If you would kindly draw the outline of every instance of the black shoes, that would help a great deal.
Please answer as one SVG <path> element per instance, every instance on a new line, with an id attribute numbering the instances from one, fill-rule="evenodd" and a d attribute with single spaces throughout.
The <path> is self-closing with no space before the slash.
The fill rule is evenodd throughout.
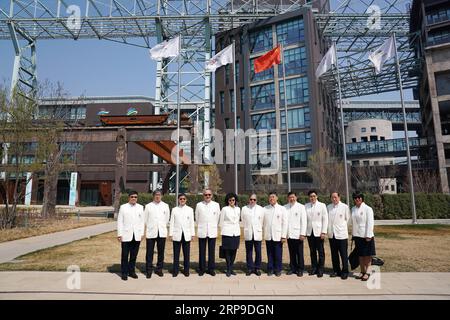
<path id="1" fill-rule="evenodd" d="M 226 274 L 227 277 L 230 277 L 231 276 L 231 272 L 229 271 L 227 271 Z"/>
<path id="2" fill-rule="evenodd" d="M 317 273 L 317 277 L 319 278 L 323 277 L 323 271 L 321 270 L 320 269 Z"/>
<path id="3" fill-rule="evenodd" d="M 183 272 L 183 273 L 185 277 L 189 277 L 189 271 L 187 271 Z"/>
<path id="4" fill-rule="evenodd" d="M 232 269 L 230 273 L 232 274 L 230 275 L 236 276 L 236 274 Z"/>
<path id="5" fill-rule="evenodd" d="M 199 276 L 203 276 L 204 274 L 204 272 L 203 271 L 199 271 L 198 274 Z"/>
<path id="6" fill-rule="evenodd" d="M 178 272 L 176 272 L 172 273 L 173 278 L 174 277 L 177 277 L 178 276 Z"/>
<path id="7" fill-rule="evenodd" d="M 268 276 L 272 276 L 273 274 L 273 272 L 272 271 L 268 271 L 267 274 Z"/>
<path id="8" fill-rule="evenodd" d="M 212 276 L 216 276 L 216 274 L 214 270 L 210 271 L 207 273 Z"/>
<path id="9" fill-rule="evenodd" d="M 281 276 L 281 272 L 275 272 L 275 274 L 278 278 L 279 277 Z"/>
<path id="10" fill-rule="evenodd" d="M 162 270 L 156 270 L 155 273 L 156 274 L 160 277 L 163 277 L 164 274 L 163 274 Z"/>
<path id="11" fill-rule="evenodd" d="M 261 271 L 258 269 L 256 269 L 254 273 L 258 276 L 261 276 Z"/>
<path id="12" fill-rule="evenodd" d="M 136 273 L 130 273 L 129 276 L 134 279 L 137 279 L 138 277 Z"/>
<path id="13" fill-rule="evenodd" d="M 330 274 L 330 277 L 333 278 L 338 276 L 338 274 L 334 272 Z"/>
<path id="14" fill-rule="evenodd" d="M 348 277 L 348 273 L 342 273 L 341 278 L 342 280 L 346 280 Z"/>
<path id="15" fill-rule="evenodd" d="M 290 270 L 285 274 L 290 275 L 294 274 L 295 273 L 291 270 Z"/>
<path id="16" fill-rule="evenodd" d="M 253 273 L 249 270 L 246 271 L 246 276 L 249 276 Z"/>
<path id="17" fill-rule="evenodd" d="M 307 274 L 310 276 L 318 274 L 318 273 L 317 269 L 313 269 Z"/>
<path id="18" fill-rule="evenodd" d="M 127 281 L 128 279 L 127 275 L 126 274 L 122 274 L 121 277 L 121 278 L 123 281 Z"/>
<path id="19" fill-rule="evenodd" d="M 303 277 L 303 271 L 298 271 L 297 274 L 298 277 Z"/>
<path id="20" fill-rule="evenodd" d="M 147 272 L 146 274 L 146 278 L 149 279 L 151 278 L 152 274 L 152 272 Z"/>

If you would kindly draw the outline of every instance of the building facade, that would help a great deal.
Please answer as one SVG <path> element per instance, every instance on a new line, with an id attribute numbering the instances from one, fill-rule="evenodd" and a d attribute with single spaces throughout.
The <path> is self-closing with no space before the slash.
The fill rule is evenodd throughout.
<path id="1" fill-rule="evenodd" d="M 314 185 L 312 178 L 307 174 L 308 160 L 310 156 L 320 149 L 329 149 L 334 155 L 340 152 L 339 123 L 337 119 L 337 109 L 332 99 L 325 94 L 315 77 L 315 70 L 327 48 L 320 40 L 314 21 L 314 8 L 304 8 L 294 12 L 285 14 L 216 35 L 216 53 L 235 41 L 236 45 L 236 62 L 237 88 L 233 87 L 233 66 L 228 65 L 217 70 L 215 76 L 215 106 L 216 128 L 223 132 L 227 129 L 234 129 L 234 89 L 237 97 L 237 128 L 244 130 L 253 129 L 257 131 L 268 130 L 279 130 L 280 142 L 274 153 L 268 155 L 272 164 L 277 161 L 279 170 L 272 174 L 261 174 L 261 170 L 269 164 L 259 161 L 260 149 L 255 153 L 251 153 L 246 147 L 245 154 L 245 164 L 238 164 L 238 192 L 253 191 L 270 187 L 287 191 L 287 175 L 286 124 L 289 130 L 291 180 L 292 190 L 306 190 Z M 255 75 L 253 63 L 256 58 L 282 44 L 286 75 L 286 83 L 288 116 L 284 110 L 284 96 L 283 69 L 281 64 Z M 219 167 L 224 184 L 224 191 L 234 190 L 234 164 L 224 164 Z"/>
<path id="2" fill-rule="evenodd" d="M 422 110 L 422 118 L 424 134 L 429 144 L 428 158 L 436 160 L 440 180 L 439 182 L 441 191 L 449 194 L 450 166 L 450 2 L 443 0 L 414 0 L 412 6 L 410 31 L 418 36 L 412 42 L 416 55 L 421 61 L 421 72 L 418 86 L 414 92 L 415 98 L 419 99 Z"/>

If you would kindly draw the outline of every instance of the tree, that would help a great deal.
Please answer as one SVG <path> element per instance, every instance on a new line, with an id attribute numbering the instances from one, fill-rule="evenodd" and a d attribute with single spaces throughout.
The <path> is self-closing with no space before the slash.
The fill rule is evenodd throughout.
<path id="1" fill-rule="evenodd" d="M 279 193 L 280 193 L 284 190 L 282 190 L 282 185 L 278 184 L 278 178 L 277 174 L 274 174 L 270 175 L 257 175 L 253 176 L 253 191 L 258 192 L 265 194 L 275 191 Z"/>
<path id="2" fill-rule="evenodd" d="M 198 176 L 198 180 L 201 188 L 205 187 L 205 186 L 209 188 L 214 194 L 218 194 L 221 190 L 222 182 L 217 166 L 213 164 L 214 165 L 199 165 Z"/>
<path id="3" fill-rule="evenodd" d="M 414 191 L 416 193 L 437 193 L 441 192 L 438 182 L 440 178 L 438 173 L 434 170 L 419 170 L 413 171 Z M 404 180 L 403 187 L 406 192 L 409 192 L 410 189 L 409 178 Z"/>
<path id="4" fill-rule="evenodd" d="M 345 190 L 345 179 L 343 162 L 332 156 L 328 150 L 321 150 L 310 156 L 308 163 L 308 169 L 309 173 L 313 179 L 314 183 L 319 191 L 326 194 L 337 191 L 343 193 Z"/>

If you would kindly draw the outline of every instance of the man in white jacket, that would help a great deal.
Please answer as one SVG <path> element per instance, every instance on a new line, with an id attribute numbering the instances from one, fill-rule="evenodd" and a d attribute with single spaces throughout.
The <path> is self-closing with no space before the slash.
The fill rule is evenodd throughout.
<path id="1" fill-rule="evenodd" d="M 288 232 L 287 237 L 290 259 L 290 269 L 287 273 L 288 275 L 295 274 L 300 277 L 303 276 L 304 266 L 304 241 L 306 237 L 307 220 L 305 206 L 297 201 L 296 193 L 292 191 L 288 193 L 288 204 L 284 205 L 288 213 Z"/>
<path id="2" fill-rule="evenodd" d="M 261 257 L 262 231 L 264 215 L 264 208 L 257 204 L 257 198 L 256 194 L 251 194 L 248 205 L 242 208 L 241 214 L 244 230 L 244 235 L 246 251 L 246 258 L 247 270 L 246 275 L 250 276 L 253 272 L 260 277 L 261 273 L 261 265 L 262 259 Z M 255 251 L 255 261 L 253 261 L 253 248 Z"/>
<path id="3" fill-rule="evenodd" d="M 350 211 L 348 206 L 340 201 L 340 196 L 338 192 L 332 192 L 331 197 L 332 203 L 327 206 L 327 209 L 329 214 L 328 225 L 328 235 L 332 260 L 333 272 L 329 277 L 334 277 L 339 276 L 344 280 L 348 278 L 349 269 L 348 268 L 348 225 L 350 218 Z M 339 255 L 342 262 L 342 270 L 340 266 Z"/>
<path id="4" fill-rule="evenodd" d="M 220 207 L 218 203 L 212 200 L 212 192 L 209 188 L 203 191 L 204 200 L 196 205 L 195 212 L 195 219 L 197 226 L 197 234 L 199 242 L 199 271 L 198 269 L 199 276 L 203 276 L 205 272 L 215 277 L 215 248 L 218 231 L 218 227 L 220 215 Z M 206 271 L 206 247 L 208 244 L 208 268 Z"/>
<path id="5" fill-rule="evenodd" d="M 307 216 L 307 231 L 308 243 L 310 248 L 311 266 L 312 267 L 309 275 L 317 274 L 317 277 L 323 277 L 325 259 L 324 246 L 324 238 L 327 233 L 328 223 L 328 212 L 325 204 L 317 200 L 317 192 L 314 190 L 310 190 L 308 194 L 310 202 L 305 205 Z"/>
<path id="6" fill-rule="evenodd" d="M 121 244 L 121 278 L 126 281 L 129 276 L 136 279 L 138 277 L 135 271 L 136 260 L 139 250 L 140 242 L 144 236 L 144 213 L 143 206 L 137 203 L 138 198 L 138 194 L 135 190 L 128 193 L 128 203 L 121 205 L 119 210 L 117 222 L 117 230 L 118 240 Z"/>
<path id="7" fill-rule="evenodd" d="M 275 276 L 281 276 L 282 260 L 282 246 L 284 241 L 286 240 L 288 224 L 288 214 L 285 207 L 282 206 L 277 203 L 278 198 L 276 192 L 271 192 L 269 195 L 269 205 L 265 207 L 264 219 L 263 223 L 264 227 L 264 237 L 266 241 L 267 255 L 268 256 L 267 271 L 268 276 L 270 276 L 275 272 Z"/>
<path id="8" fill-rule="evenodd" d="M 155 273 L 156 274 L 161 277 L 163 276 L 164 253 L 167 234 L 167 228 L 170 218 L 170 213 L 169 206 L 161 200 L 162 194 L 161 190 L 158 189 L 153 192 L 153 201 L 146 205 L 144 210 L 146 227 L 146 277 L 150 279 L 153 271 L 153 259 L 155 243 L 157 247 L 157 261 Z"/>

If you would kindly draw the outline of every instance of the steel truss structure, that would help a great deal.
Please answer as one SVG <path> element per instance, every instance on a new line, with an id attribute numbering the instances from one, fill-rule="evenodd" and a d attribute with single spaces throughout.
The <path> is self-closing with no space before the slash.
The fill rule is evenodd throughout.
<path id="1" fill-rule="evenodd" d="M 182 105 L 194 105 L 198 108 L 191 115 L 203 120 L 203 157 L 209 158 L 211 104 L 213 99 L 211 74 L 204 71 L 204 64 L 211 56 L 214 37 L 216 33 L 305 7 L 314 7 L 317 25 L 324 39 L 337 41 L 342 88 L 344 98 L 389 91 L 397 89 L 393 62 L 389 63 L 382 74 L 375 76 L 366 56 L 395 31 L 400 42 L 399 48 L 403 81 L 405 89 L 414 86 L 416 82 L 415 69 L 417 62 L 409 45 L 409 21 L 409 16 L 401 6 L 411 1 L 399 0 L 348 0 L 335 2 L 295 0 L 8 0 L 0 3 L 0 40 L 11 40 L 15 49 L 15 60 L 11 86 L 27 97 L 34 98 L 36 93 L 36 42 L 40 40 L 63 39 L 99 39 L 113 41 L 148 49 L 155 44 L 178 35 L 182 36 L 182 51 L 180 65 L 176 59 L 158 60 L 156 74 L 155 113 L 175 109 L 179 86 Z M 336 92 L 336 71 L 324 75 L 323 84 L 332 93 Z M 366 12 L 372 5 L 377 5 L 379 16 Z M 178 83 L 178 72 L 181 72 L 181 84 Z M 327 7 L 336 8 L 329 13 Z M 324 6 L 317 10 L 318 3 Z"/>

